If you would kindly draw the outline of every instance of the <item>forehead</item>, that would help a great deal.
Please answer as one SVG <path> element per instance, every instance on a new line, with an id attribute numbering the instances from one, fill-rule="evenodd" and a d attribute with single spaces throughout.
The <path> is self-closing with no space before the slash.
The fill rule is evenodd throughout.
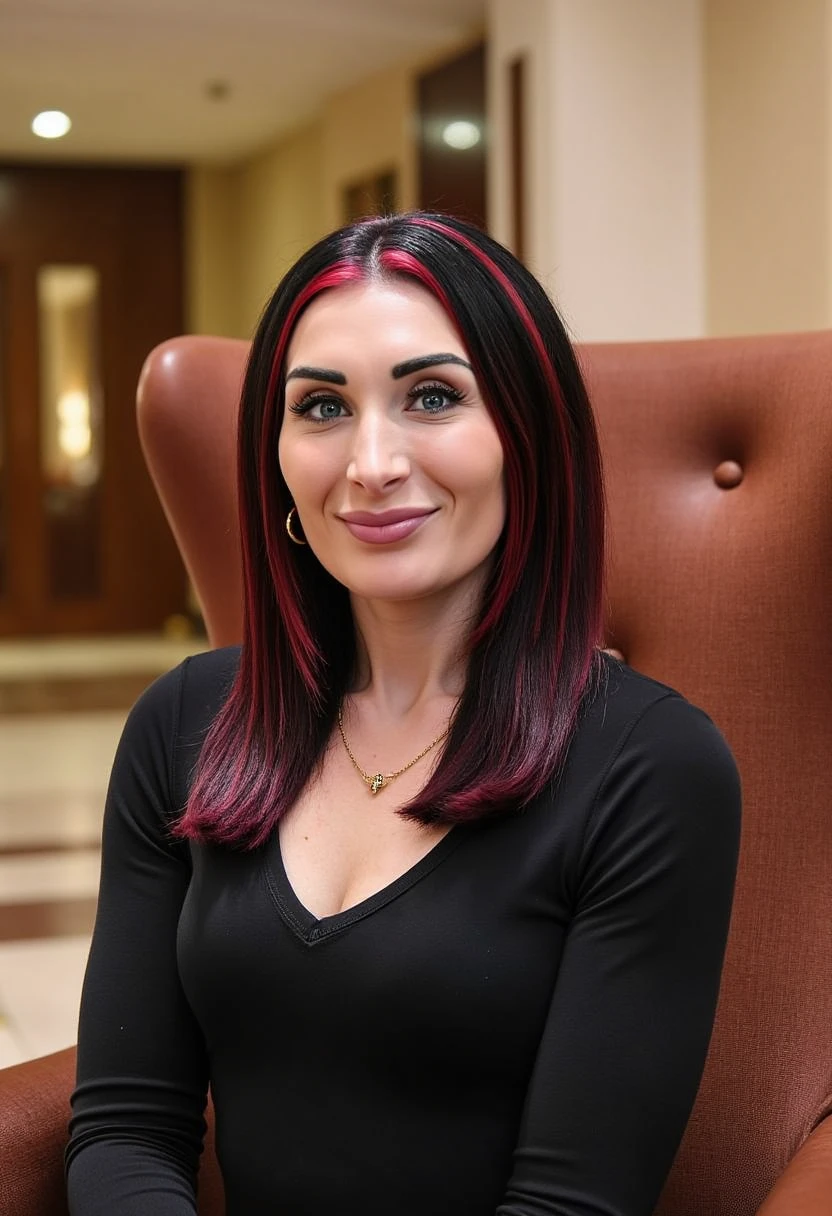
<path id="1" fill-rule="evenodd" d="M 309 362 L 313 354 L 319 358 L 327 353 L 347 358 L 353 353 L 365 355 L 371 350 L 381 354 L 412 356 L 433 351 L 447 351 L 467 357 L 467 352 L 455 326 L 435 297 L 419 284 L 396 280 L 391 282 L 348 285 L 325 291 L 308 306 L 295 327 L 287 351 L 287 367 L 299 362 Z"/>

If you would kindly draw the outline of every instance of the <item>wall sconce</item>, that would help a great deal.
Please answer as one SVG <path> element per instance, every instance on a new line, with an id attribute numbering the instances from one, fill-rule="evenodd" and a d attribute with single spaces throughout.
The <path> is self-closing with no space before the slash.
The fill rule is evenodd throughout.
<path id="1" fill-rule="evenodd" d="M 455 150 L 467 150 L 477 145 L 481 139 L 481 130 L 476 123 L 466 120 L 456 120 L 445 125 L 441 133 L 441 138 L 444 143 Z"/>

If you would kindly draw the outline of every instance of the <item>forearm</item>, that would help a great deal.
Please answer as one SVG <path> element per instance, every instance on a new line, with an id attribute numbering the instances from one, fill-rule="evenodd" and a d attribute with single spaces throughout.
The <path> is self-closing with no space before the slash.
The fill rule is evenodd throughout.
<path id="1" fill-rule="evenodd" d="M 149 1216 L 194 1216 L 196 1209 L 194 1171 L 171 1154 L 138 1139 L 126 1139 L 121 1134 L 105 1141 L 93 1142 L 79 1149 L 69 1162 L 67 1177 L 68 1202 L 71 1216 Z"/>
<path id="2" fill-rule="evenodd" d="M 173 803 L 169 787 L 170 749 L 175 736 L 180 673 L 165 676 L 145 693 L 130 714 L 114 763 L 104 816 L 102 869 L 97 917 L 81 1000 L 76 1078 L 66 1162 L 72 1216 L 147 1216 L 181 1216 L 195 1212 L 196 1176 L 202 1144 L 208 1080 L 204 1041 L 180 983 L 176 952 L 177 926 L 191 876 L 187 851 L 170 840 L 169 827 Z"/>

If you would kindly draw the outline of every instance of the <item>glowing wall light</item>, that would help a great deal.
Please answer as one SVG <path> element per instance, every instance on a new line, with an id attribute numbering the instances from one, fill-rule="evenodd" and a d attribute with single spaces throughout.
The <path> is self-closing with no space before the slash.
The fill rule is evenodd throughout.
<path id="1" fill-rule="evenodd" d="M 456 150 L 467 150 L 477 145 L 481 139 L 481 131 L 476 123 L 465 120 L 458 120 L 447 124 L 441 132 L 442 141 L 450 147 Z"/>
<path id="2" fill-rule="evenodd" d="M 88 394 L 82 390 L 72 390 L 62 394 L 57 401 L 58 431 L 58 443 L 63 453 L 71 459 L 78 460 L 88 456 L 91 450 L 92 438 L 90 419 L 90 403 Z"/>

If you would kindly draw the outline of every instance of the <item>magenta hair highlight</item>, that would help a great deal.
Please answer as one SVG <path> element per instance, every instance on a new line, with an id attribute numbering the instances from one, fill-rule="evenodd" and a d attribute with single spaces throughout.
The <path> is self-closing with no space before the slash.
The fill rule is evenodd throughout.
<path id="1" fill-rule="evenodd" d="M 515 309 L 535 349 L 554 402 L 561 446 L 564 455 L 570 453 L 570 442 L 564 419 L 565 408 L 561 386 L 537 326 L 521 296 L 506 274 L 482 249 L 462 233 L 433 219 L 417 217 L 414 222 L 439 231 L 446 237 L 459 243 L 481 263 L 500 285 Z M 562 581 L 561 626 L 562 633 L 571 570 L 574 521 L 574 487 L 570 460 L 564 458 L 563 465 L 566 478 L 566 515 L 564 530 L 568 539 L 568 548 L 558 556 Z M 528 487 L 528 493 L 523 493 L 522 480 L 535 466 L 531 459 L 527 470 L 519 470 L 515 463 L 509 466 L 515 509 L 525 508 L 522 522 L 529 526 L 529 498 L 536 494 L 536 479 Z M 507 598 L 513 591 L 515 571 L 509 568 L 488 616 L 481 627 L 484 633 L 503 609 Z M 528 532 L 515 540 L 518 565 L 525 559 L 519 556 L 526 547 Z M 504 448 L 514 448 L 507 438 L 505 422 L 500 417 L 499 422 Z M 543 603 L 541 596 L 534 628 L 539 629 Z"/>
<path id="2" fill-rule="evenodd" d="M 342 262 L 320 273 L 299 295 L 290 309 L 275 349 L 267 389 L 267 408 L 263 411 L 259 475 L 260 503 L 270 504 L 275 480 L 274 454 L 269 439 L 274 429 L 277 416 L 282 416 L 282 403 L 279 399 L 282 373 L 289 343 L 299 316 L 312 300 L 326 290 L 361 281 L 365 276 L 360 267 L 353 263 Z M 294 657 L 311 696 L 317 699 L 320 657 L 318 645 L 309 633 L 302 609 L 302 599 L 298 585 L 296 567 L 289 558 L 289 548 L 283 520 L 276 518 L 272 510 L 263 512 L 263 526 L 266 539 L 268 565 L 278 593 L 278 599 L 284 607 Z M 249 611 L 246 621 L 247 631 L 256 628 L 256 621 Z M 244 575 L 252 558 L 249 554 L 244 556 Z"/>
<path id="3" fill-rule="evenodd" d="M 521 489 L 522 476 L 520 462 L 515 443 L 507 428 L 506 421 L 494 404 L 494 395 L 483 376 L 481 368 L 474 365 L 474 373 L 496 426 L 503 449 L 506 464 L 507 512 L 507 561 L 504 566 L 500 583 L 485 618 L 479 624 L 471 641 L 473 646 L 487 634 L 516 583 L 523 565 L 529 537 L 529 525 L 526 496 Z M 459 328 L 453 307 L 444 290 L 428 269 L 411 254 L 393 249 L 382 254 L 380 260 L 382 265 L 394 273 L 403 274 L 420 282 L 437 298 L 452 321 Z"/>

